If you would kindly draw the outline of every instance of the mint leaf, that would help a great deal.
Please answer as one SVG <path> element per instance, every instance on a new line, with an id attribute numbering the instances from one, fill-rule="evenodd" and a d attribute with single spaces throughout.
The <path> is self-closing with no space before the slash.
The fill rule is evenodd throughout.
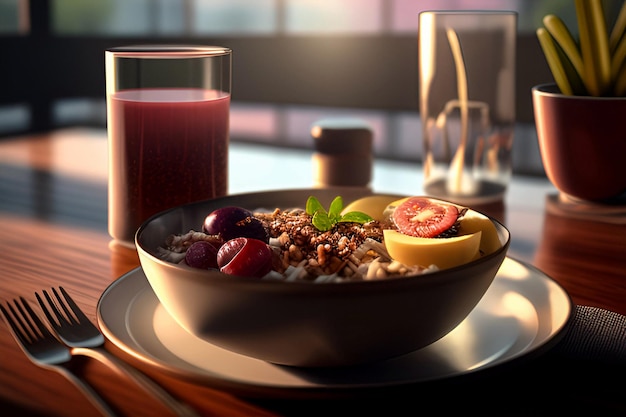
<path id="1" fill-rule="evenodd" d="M 343 202 L 342 197 L 338 196 L 333 199 L 329 208 L 329 216 L 332 218 L 340 218 L 341 216 L 341 212 L 343 209 Z"/>
<path id="2" fill-rule="evenodd" d="M 312 216 L 312 222 L 315 227 L 322 232 L 330 230 L 338 223 L 343 222 L 352 222 L 361 224 L 374 220 L 370 216 L 362 212 L 355 211 L 346 213 L 342 217 L 341 213 L 343 209 L 343 199 L 339 196 L 335 197 L 331 203 L 328 213 L 324 208 L 316 197 L 310 196 L 307 201 L 305 209 L 306 213 Z"/>
<path id="3" fill-rule="evenodd" d="M 365 213 L 357 211 L 353 211 L 347 213 L 341 217 L 341 222 L 353 222 L 362 224 L 373 220 L 373 218 Z"/>
<path id="4" fill-rule="evenodd" d="M 333 225 L 341 221 L 341 212 L 343 209 L 343 202 L 341 197 L 337 196 L 331 203 L 331 204 L 328 211 L 328 215 L 330 220 L 333 224 Z"/>
<path id="5" fill-rule="evenodd" d="M 307 214 L 313 216 L 316 212 L 321 211 L 325 213 L 327 212 L 325 210 L 317 198 L 313 196 L 310 196 L 307 201 L 305 209 Z"/>
<path id="6" fill-rule="evenodd" d="M 312 221 L 313 225 L 320 231 L 326 231 L 330 230 L 334 226 L 335 222 L 333 222 L 325 211 L 317 211 L 313 216 Z"/>

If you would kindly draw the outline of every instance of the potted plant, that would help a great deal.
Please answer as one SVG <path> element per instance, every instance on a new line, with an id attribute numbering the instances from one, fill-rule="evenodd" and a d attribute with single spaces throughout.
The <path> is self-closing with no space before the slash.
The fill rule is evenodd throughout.
<path id="1" fill-rule="evenodd" d="M 542 159 L 548 178 L 563 195 L 570 198 L 604 204 L 626 204 L 626 1 L 622 6 L 616 20 L 611 29 L 606 20 L 601 0 L 575 0 L 578 29 L 578 41 L 574 38 L 562 20 L 554 15 L 548 15 L 543 18 L 544 27 L 537 29 L 537 36 L 556 83 L 535 86 L 532 90 L 534 114 Z"/>

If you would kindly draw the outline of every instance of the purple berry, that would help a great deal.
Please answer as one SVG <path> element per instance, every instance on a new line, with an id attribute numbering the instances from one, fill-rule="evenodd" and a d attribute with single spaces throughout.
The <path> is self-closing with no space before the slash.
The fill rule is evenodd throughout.
<path id="1" fill-rule="evenodd" d="M 206 217 L 203 226 L 203 230 L 206 234 L 213 235 L 218 235 L 225 241 L 240 237 L 246 237 L 260 240 L 266 243 L 269 243 L 269 236 L 261 221 L 255 217 L 252 212 L 241 207 L 227 206 L 213 211 Z"/>
<path id="2" fill-rule="evenodd" d="M 213 244 L 206 241 L 197 241 L 188 248 L 185 255 L 185 260 L 188 265 L 195 268 L 206 269 L 218 269 L 217 256 L 218 250 Z"/>

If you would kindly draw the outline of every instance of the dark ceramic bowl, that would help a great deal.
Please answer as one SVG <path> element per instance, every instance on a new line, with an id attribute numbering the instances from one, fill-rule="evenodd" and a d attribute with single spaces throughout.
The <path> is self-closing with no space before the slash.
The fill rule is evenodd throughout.
<path id="1" fill-rule="evenodd" d="M 281 282 L 223 275 L 216 271 L 206 271 L 164 261 L 157 257 L 157 248 L 163 245 L 168 235 L 185 233 L 191 229 L 197 230 L 208 213 L 221 206 L 236 205 L 253 210 L 260 209 L 303 207 L 309 195 L 315 195 L 326 207 L 336 195 L 341 195 L 346 204 L 369 193 L 363 190 L 345 189 L 305 189 L 236 195 L 190 204 L 161 213 L 147 220 L 136 233 L 136 244 L 141 264 L 152 288 L 165 309 L 186 330 L 210 343 L 241 354 L 278 364 L 306 367 L 345 366 L 383 360 L 414 351 L 432 343 L 453 330 L 474 308 L 491 284 L 508 250 L 510 234 L 502 224 L 493 220 L 503 246 L 496 252 L 464 265 L 424 275 L 384 280 L 340 283 Z"/>
<path id="2" fill-rule="evenodd" d="M 599 202 L 624 201 L 626 190 L 626 130 L 624 126 L 626 114 L 626 97 L 604 97 L 572 96 L 561 94 L 556 84 L 544 84 L 533 87 L 532 92 L 534 114 L 542 160 L 547 176 L 558 190 L 576 199 Z"/>

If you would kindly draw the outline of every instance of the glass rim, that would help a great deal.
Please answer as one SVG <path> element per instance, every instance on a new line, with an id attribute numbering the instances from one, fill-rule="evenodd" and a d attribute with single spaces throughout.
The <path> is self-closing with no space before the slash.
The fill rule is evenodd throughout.
<path id="1" fill-rule="evenodd" d="M 429 14 L 438 15 L 457 15 L 461 16 L 466 15 L 513 15 L 517 16 L 519 13 L 514 10 L 478 10 L 474 9 L 464 10 L 445 10 L 426 10 L 419 12 L 419 15 L 425 15 Z"/>
<path id="2" fill-rule="evenodd" d="M 222 56 L 231 55 L 231 49 L 226 47 L 219 46 L 171 44 L 142 44 L 138 45 L 131 45 L 115 47 L 107 49 L 106 53 L 115 55 L 120 57 L 139 58 L 166 58 L 197 57 Z"/>

